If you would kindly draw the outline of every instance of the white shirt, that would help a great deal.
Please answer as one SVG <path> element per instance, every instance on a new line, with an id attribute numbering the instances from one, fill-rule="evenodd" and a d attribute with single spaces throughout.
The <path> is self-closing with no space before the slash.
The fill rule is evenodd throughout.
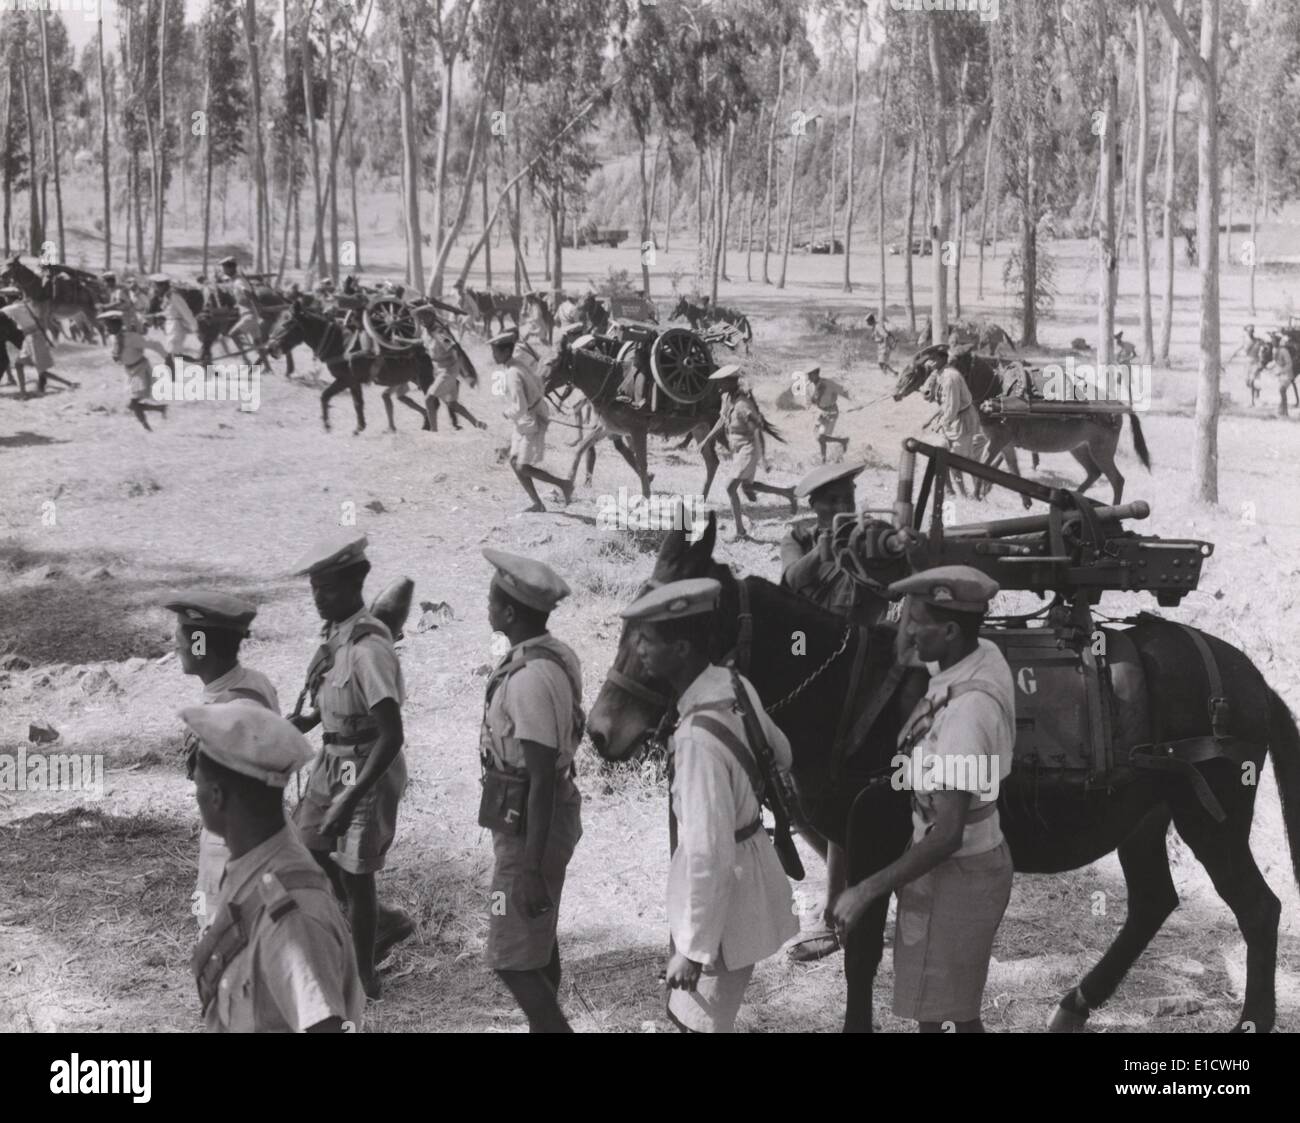
<path id="1" fill-rule="evenodd" d="M 678 825 L 678 844 L 670 865 L 667 899 L 668 923 L 676 950 L 693 961 L 711 967 L 721 957 L 729 971 L 749 966 L 771 955 L 799 931 L 791 890 L 769 836 L 762 829 L 741 843 L 735 842 L 735 833 L 753 823 L 761 811 L 748 774 L 729 749 L 690 719 L 691 712 L 707 703 L 732 700 L 735 696 L 729 670 L 711 664 L 695 679 L 677 702 L 682 719 L 672 739 L 674 770 L 671 798 Z M 779 768 L 789 770 L 792 759 L 789 741 L 763 710 L 753 686 L 741 678 Z M 703 712 L 727 725 L 745 741 L 742 717 L 728 710 L 707 709 Z"/>

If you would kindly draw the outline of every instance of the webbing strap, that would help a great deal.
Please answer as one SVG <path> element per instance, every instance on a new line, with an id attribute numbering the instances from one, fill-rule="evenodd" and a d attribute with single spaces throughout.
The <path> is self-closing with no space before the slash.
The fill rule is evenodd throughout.
<path id="1" fill-rule="evenodd" d="M 716 738 L 731 752 L 747 775 L 756 798 L 761 807 L 764 786 L 758 765 L 749 749 L 733 730 L 717 719 L 706 714 L 695 719 L 697 725 Z"/>

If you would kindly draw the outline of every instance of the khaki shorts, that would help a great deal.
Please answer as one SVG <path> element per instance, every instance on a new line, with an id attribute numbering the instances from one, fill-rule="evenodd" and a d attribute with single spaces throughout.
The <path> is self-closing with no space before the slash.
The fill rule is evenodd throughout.
<path id="1" fill-rule="evenodd" d="M 437 399 L 446 403 L 456 402 L 458 398 L 459 379 L 454 371 L 439 371 L 436 376 L 429 392 Z"/>
<path id="2" fill-rule="evenodd" d="M 756 477 L 759 465 L 759 455 L 757 445 L 752 442 L 733 442 L 734 456 L 730 476 L 731 480 L 739 480 L 745 482 L 753 481 Z"/>
<path id="3" fill-rule="evenodd" d="M 398 806 L 408 781 L 404 755 L 400 751 L 387 770 L 360 801 L 345 831 L 337 836 L 322 835 L 318 830 L 334 799 L 346 790 L 348 778 L 355 780 L 364 765 L 364 757 L 339 757 L 322 751 L 313 767 L 303 799 L 294 811 L 293 820 L 304 845 L 314 852 L 327 851 L 340 869 L 353 874 L 373 873 L 384 868 L 387 853 L 395 837 Z"/>
<path id="4" fill-rule="evenodd" d="M 838 420 L 838 411 L 820 411 L 815 424 L 815 436 L 820 437 L 830 437 L 833 433 Z"/>
<path id="5" fill-rule="evenodd" d="M 510 448 L 510 459 L 516 466 L 539 465 L 543 462 L 545 455 L 545 442 L 546 426 L 539 426 L 533 432 L 527 434 L 516 432 L 512 437 Z"/>
<path id="6" fill-rule="evenodd" d="M 964 858 L 952 857 L 899 890 L 894 941 L 894 984 L 893 1011 L 897 1016 L 918 1021 L 968 1021 L 979 1018 L 994 936 L 1008 904 L 1014 873 L 1009 848 L 1004 839 L 994 850 Z"/>
<path id="7" fill-rule="evenodd" d="M 554 907 L 536 918 L 529 918 L 515 899 L 515 885 L 523 869 L 526 834 L 511 835 L 493 831 L 494 865 L 488 903 L 489 929 L 483 964 L 494 970 L 536 970 L 548 965 L 555 947 L 558 917 L 567 868 L 581 835 L 581 795 L 567 776 L 557 780 L 556 801 L 541 871 Z"/>
<path id="8" fill-rule="evenodd" d="M 735 970 L 728 970 L 719 956 L 718 964 L 702 970 L 695 991 L 689 992 L 679 989 L 670 989 L 667 1007 L 669 1018 L 680 1027 L 698 1033 L 732 1033 L 745 991 L 754 970 L 754 965 Z"/>

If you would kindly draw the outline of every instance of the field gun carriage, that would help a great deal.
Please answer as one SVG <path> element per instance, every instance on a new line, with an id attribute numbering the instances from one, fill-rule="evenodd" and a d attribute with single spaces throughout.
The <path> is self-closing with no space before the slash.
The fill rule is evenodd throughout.
<path id="1" fill-rule="evenodd" d="M 1214 553 L 1211 542 L 1137 534 L 1124 524 L 1150 516 L 1147 502 L 1106 507 L 1078 493 L 1026 480 L 915 439 L 904 441 L 893 510 L 836 516 L 827 546 L 870 587 L 873 561 L 878 575 L 904 555 L 911 572 L 949 565 L 970 565 L 994 578 L 1002 591 L 1032 592 L 1051 601 L 1025 615 L 989 617 L 981 635 L 1001 647 L 1016 682 L 1017 728 L 1012 790 L 1038 798 L 1060 790 L 1108 791 L 1125 785 L 1146 770 L 1174 770 L 1184 776 L 1217 819 L 1224 814 L 1194 765 L 1218 756 L 1237 760 L 1242 747 L 1228 732 L 1229 714 L 1214 656 L 1198 632 L 1170 620 L 1162 624 L 1185 632 L 1200 655 L 1210 687 L 1213 736 L 1161 741 L 1155 703 L 1147 706 L 1144 662 L 1123 625 L 1161 619 L 1145 612 L 1118 620 L 1093 615 L 1104 592 L 1145 592 L 1163 607 L 1175 607 L 1199 585 L 1203 564 Z M 1047 514 L 954 525 L 945 524 L 945 490 L 950 471 L 959 471 L 1048 504 Z M 917 457 L 926 461 L 917 493 Z"/>

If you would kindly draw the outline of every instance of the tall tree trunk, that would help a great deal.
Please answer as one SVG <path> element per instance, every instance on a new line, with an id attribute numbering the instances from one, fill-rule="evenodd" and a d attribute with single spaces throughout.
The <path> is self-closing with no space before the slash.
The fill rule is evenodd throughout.
<path id="1" fill-rule="evenodd" d="M 482 161 L 481 176 L 482 221 L 485 229 L 489 218 L 488 197 L 488 186 L 489 162 L 486 158 Z M 490 290 L 493 284 L 492 277 L 491 247 L 490 240 L 484 246 L 486 286 Z M 550 276 L 550 267 L 548 259 L 547 272 L 548 279 Z"/>
<path id="2" fill-rule="evenodd" d="M 1179 93 L 1179 68 L 1181 44 L 1176 36 L 1170 46 L 1165 129 L 1165 174 L 1162 210 L 1162 223 L 1164 263 L 1164 289 L 1157 355 L 1157 362 L 1165 366 L 1169 365 L 1174 300 L 1176 215 L 1175 210 L 1175 179 L 1177 159 L 1177 104 Z M 1175 11 L 1176 16 L 1181 20 L 1184 0 L 1178 0 Z"/>
<path id="3" fill-rule="evenodd" d="M 734 121 L 729 124 L 729 133 L 726 157 L 726 173 L 723 184 L 723 198 L 724 202 L 722 228 L 721 275 L 724 280 L 731 281 L 728 272 L 728 252 L 730 229 L 733 207 L 734 153 L 736 134 L 736 125 Z"/>
<path id="4" fill-rule="evenodd" d="M 112 266 L 111 179 L 109 153 L 109 91 L 107 83 L 104 53 L 104 36 L 102 9 L 97 22 L 97 54 L 100 91 L 101 127 L 101 144 L 100 148 L 102 185 L 104 241 L 104 269 L 109 270 Z"/>
<path id="5" fill-rule="evenodd" d="M 860 89 L 859 65 L 862 28 L 865 13 L 860 12 L 856 22 L 851 77 L 851 93 L 850 116 L 847 145 L 846 195 L 843 244 L 844 254 L 842 291 L 849 294 L 853 291 L 851 276 L 852 228 L 854 216 L 856 161 L 856 146 Z M 888 79 L 886 76 L 886 94 L 882 96 L 882 113 L 881 184 L 883 182 L 884 143 L 883 139 L 885 98 L 887 94 Z M 882 265 L 882 295 L 883 291 L 883 269 Z"/>
<path id="6" fill-rule="evenodd" d="M 330 143 L 327 168 L 328 173 L 327 194 L 329 201 L 330 239 L 330 261 L 334 271 L 340 272 L 339 206 L 338 200 L 337 169 L 339 146 L 337 140 L 337 114 L 336 110 L 337 96 L 333 59 L 333 37 L 332 30 L 327 23 L 325 41 L 326 95 Z"/>
<path id="7" fill-rule="evenodd" d="M 41 256 L 45 234 L 40 208 L 35 133 L 31 100 L 29 70 L 25 41 L 20 54 L 21 75 L 23 90 L 24 113 L 28 145 L 29 219 L 29 254 Z"/>
<path id="8" fill-rule="evenodd" d="M 210 110 L 212 71 L 210 51 L 207 62 L 204 98 L 205 142 L 205 181 L 203 211 L 202 264 L 201 268 L 204 276 L 208 276 L 209 266 L 210 233 L 210 210 L 213 166 L 212 145 L 212 132 Z"/>
<path id="9" fill-rule="evenodd" d="M 1118 82 L 1109 41 L 1109 28 L 1103 19 L 1098 30 L 1098 63 L 1101 74 L 1103 105 L 1103 129 L 1099 139 L 1100 192 L 1098 246 L 1099 289 L 1098 294 L 1098 339 L 1096 357 L 1097 364 L 1109 364 L 1113 361 L 1114 343 L 1114 322 L 1118 267 L 1115 224 L 1115 176 L 1118 152 Z"/>
<path id="10" fill-rule="evenodd" d="M 1 159 L 0 164 L 0 175 L 3 179 L 3 231 L 1 239 L 3 243 L 3 255 L 7 260 L 11 255 L 12 183 L 11 165 L 8 159 Z M 12 138 L 13 92 L 13 77 L 12 68 L 7 68 L 5 74 L 5 94 L 3 128 L 3 145 L 0 152 L 6 155 L 11 152 Z M 102 17 L 100 23 L 101 59 L 102 57 Z"/>
<path id="11" fill-rule="evenodd" d="M 800 131 L 796 130 L 793 139 L 790 169 L 787 187 L 786 217 L 782 256 L 781 269 L 777 285 L 777 289 L 784 289 L 786 280 L 789 253 L 791 248 L 793 221 L 793 199 L 799 149 Z M 804 95 L 805 69 L 801 64 L 800 70 L 798 100 L 798 108 L 802 110 Z"/>
<path id="12" fill-rule="evenodd" d="M 664 249 L 666 254 L 670 250 L 671 228 L 673 208 L 673 195 L 674 179 L 670 150 L 666 190 L 667 196 L 665 214 L 665 244 Z"/>
<path id="13" fill-rule="evenodd" d="M 169 0 L 161 0 L 158 51 L 158 113 L 157 166 L 154 172 L 156 183 L 154 192 L 153 231 L 154 236 L 153 255 L 153 267 L 160 270 L 162 266 L 166 185 L 167 132 L 166 79 L 167 15 Z"/>
<path id="14" fill-rule="evenodd" d="M 913 270 L 913 252 L 912 248 L 914 229 L 916 190 L 916 175 L 918 156 L 918 143 L 914 133 L 909 142 L 908 170 L 903 252 L 904 262 L 904 279 L 907 314 L 911 339 L 915 340 L 917 330 Z"/>
<path id="15" fill-rule="evenodd" d="M 440 78 L 440 101 L 438 138 L 435 157 L 432 230 L 434 242 L 440 256 L 446 232 L 445 202 L 448 150 L 452 119 L 452 108 L 454 53 L 449 55 L 450 45 L 444 45 Z M 517 241 L 518 233 L 512 220 L 512 235 Z M 430 278 L 429 292 L 433 296 L 433 279 Z"/>
<path id="16" fill-rule="evenodd" d="M 1151 303 L 1149 225 L 1147 190 L 1148 149 L 1150 121 L 1148 98 L 1148 70 L 1149 52 L 1146 5 L 1139 2 L 1136 6 L 1136 66 L 1135 80 L 1137 89 L 1138 129 L 1136 161 L 1134 172 L 1135 193 L 1134 208 L 1138 231 L 1140 322 L 1139 358 L 1142 364 L 1151 364 L 1154 354 L 1154 342 Z"/>
<path id="17" fill-rule="evenodd" d="M 414 101 L 414 45 L 411 35 L 404 33 L 398 47 L 400 120 L 404 177 L 403 211 L 406 231 L 407 285 L 418 288 L 423 285 L 422 238 L 418 186 L 419 166 Z"/>
<path id="18" fill-rule="evenodd" d="M 774 180 L 775 141 L 777 122 L 781 113 L 781 105 L 784 89 L 784 64 L 788 48 L 784 43 L 780 52 L 778 66 L 778 86 L 771 124 L 769 130 L 765 180 L 764 187 L 764 212 L 765 210 L 762 279 L 764 284 L 770 284 L 769 267 L 769 258 L 771 243 L 771 223 L 773 199 L 772 195 Z"/>
<path id="19" fill-rule="evenodd" d="M 889 141 L 888 124 L 888 108 L 890 88 L 890 76 L 886 70 L 881 97 L 880 145 L 877 180 L 877 226 L 879 261 L 879 289 L 878 318 L 882 325 L 886 318 L 887 292 L 886 281 L 885 190 L 886 165 Z"/>
<path id="20" fill-rule="evenodd" d="M 726 218 L 727 202 L 725 197 L 726 183 L 730 176 L 730 143 L 726 144 L 719 143 L 717 174 L 714 187 L 714 194 L 716 198 L 713 254 L 711 268 L 710 296 L 713 303 L 717 305 L 717 291 L 726 234 Z M 735 125 L 732 121 L 728 127 L 728 138 L 729 142 L 734 140 Z"/>
<path id="21" fill-rule="evenodd" d="M 1023 291 L 1021 313 L 1021 346 L 1037 346 L 1036 330 L 1037 326 L 1037 229 L 1036 156 L 1031 139 L 1027 138 L 1027 169 L 1025 191 L 1021 206 L 1020 253 Z"/>
<path id="22" fill-rule="evenodd" d="M 979 234 L 977 283 L 977 300 L 983 301 L 983 287 L 985 248 L 993 142 L 997 118 L 996 106 L 988 124 L 983 172 Z"/>
<path id="23" fill-rule="evenodd" d="M 649 256 L 647 250 L 650 240 L 650 187 L 647 176 L 646 157 L 646 137 L 642 134 L 639 145 L 639 174 L 641 193 L 641 213 L 639 254 L 641 265 L 642 287 L 647 294 L 650 290 Z M 484 196 L 484 208 L 486 212 L 486 196 Z"/>
<path id="24" fill-rule="evenodd" d="M 955 318 L 959 320 L 962 316 L 961 297 L 961 265 L 964 251 L 965 213 L 964 201 L 965 161 L 963 156 L 958 162 L 953 179 L 953 214 L 956 237 L 956 252 L 952 264 L 952 272 Z M 969 75 L 969 57 L 964 57 L 961 66 L 959 85 L 958 124 L 957 142 L 960 151 L 966 148 L 965 120 L 960 107 L 965 102 Z"/>
<path id="25" fill-rule="evenodd" d="M 257 213 L 259 217 L 256 227 L 255 272 L 267 271 L 269 259 L 268 249 L 264 241 L 264 232 L 261 217 L 265 212 L 266 183 L 267 179 L 262 130 L 262 105 L 261 72 L 258 54 L 257 35 L 257 21 L 254 0 L 245 0 L 244 17 L 245 36 L 248 51 L 251 97 L 251 126 L 254 140 L 252 173 L 255 183 Z"/>
<path id="26" fill-rule="evenodd" d="M 354 121 L 350 117 L 347 123 L 348 148 L 347 153 L 351 202 L 355 266 L 359 272 L 363 267 L 361 252 L 361 244 L 356 176 Z"/>
<path id="27" fill-rule="evenodd" d="M 1264 110 L 1262 105 L 1257 112 L 1256 125 L 1254 133 L 1251 220 L 1250 228 L 1249 281 L 1249 304 L 1252 317 L 1256 315 L 1256 266 L 1259 255 L 1258 250 L 1258 221 L 1262 172 L 1262 131 L 1264 116 Z"/>
<path id="28" fill-rule="evenodd" d="M 1236 167 L 1235 163 L 1229 166 L 1229 178 L 1227 194 L 1227 216 L 1225 224 L 1226 236 L 1226 243 L 1224 249 L 1224 256 L 1230 263 L 1232 259 L 1232 240 L 1235 203 L 1235 173 Z"/>
<path id="29" fill-rule="evenodd" d="M 55 173 L 55 216 L 59 226 L 59 261 L 64 260 L 67 244 L 64 239 L 64 197 L 59 174 L 59 136 L 55 132 L 55 102 L 49 83 L 49 39 L 45 27 L 45 12 L 35 12 L 36 23 L 40 28 L 40 67 L 44 81 L 45 109 L 45 126 L 49 147 L 49 161 Z"/>

